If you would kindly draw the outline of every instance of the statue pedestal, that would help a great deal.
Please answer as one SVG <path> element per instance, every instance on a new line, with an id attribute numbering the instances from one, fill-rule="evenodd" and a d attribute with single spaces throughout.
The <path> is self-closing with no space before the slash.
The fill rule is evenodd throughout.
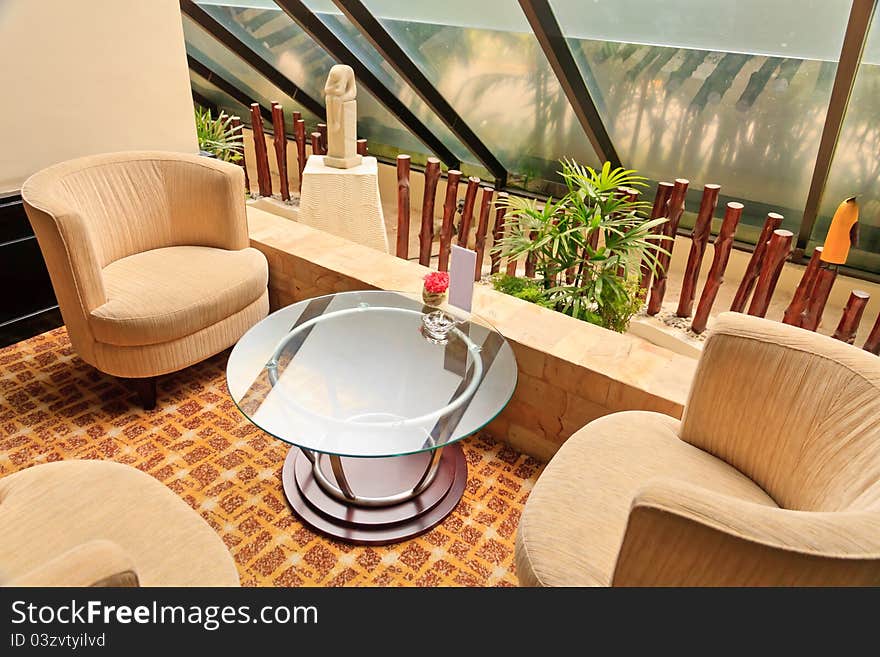
<path id="1" fill-rule="evenodd" d="M 299 222 L 375 249 L 388 253 L 389 249 L 382 208 L 379 194 L 377 160 L 373 157 L 364 157 L 360 165 L 344 169 L 330 167 L 325 165 L 323 156 L 311 155 L 308 160 L 303 173 L 300 201 Z"/>
<path id="2" fill-rule="evenodd" d="M 359 166 L 363 163 L 363 159 L 361 155 L 356 154 L 349 157 L 335 157 L 328 155 L 323 156 L 324 160 L 324 166 L 327 167 L 339 169 L 347 169 Z"/>

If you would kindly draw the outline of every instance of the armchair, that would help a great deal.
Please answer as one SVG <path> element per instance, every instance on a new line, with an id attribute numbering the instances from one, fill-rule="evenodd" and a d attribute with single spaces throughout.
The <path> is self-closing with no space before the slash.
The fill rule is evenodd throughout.
<path id="1" fill-rule="evenodd" d="M 155 377 L 187 367 L 229 347 L 268 312 L 268 268 L 264 255 L 249 246 L 241 167 L 192 155 L 163 152 L 123 152 L 86 157 L 55 165 L 31 176 L 22 187 L 23 202 L 44 256 L 70 340 L 81 358 L 101 371 L 138 382 L 143 404 L 149 408 L 155 404 Z"/>
<path id="2" fill-rule="evenodd" d="M 0 586 L 239 586 L 238 570 L 223 541 L 192 508 L 158 480 L 133 467 L 110 461 L 92 460 L 70 460 L 38 465 L 7 475 L 0 480 Z"/>
<path id="3" fill-rule="evenodd" d="M 704 348 L 682 421 L 655 413 L 636 411 L 612 414 L 593 421 L 570 438 L 547 466 L 528 499 L 518 531 L 516 555 L 517 572 L 521 585 L 730 586 L 880 585 L 880 363 L 876 356 L 827 337 L 779 323 L 734 313 L 720 316 Z"/>

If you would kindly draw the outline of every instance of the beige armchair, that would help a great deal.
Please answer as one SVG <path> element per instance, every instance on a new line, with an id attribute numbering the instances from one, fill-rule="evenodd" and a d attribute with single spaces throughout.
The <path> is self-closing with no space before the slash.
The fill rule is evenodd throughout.
<path id="1" fill-rule="evenodd" d="M 85 361 L 107 374 L 137 380 L 144 405 L 155 405 L 155 376 L 179 370 L 228 348 L 268 312 L 267 265 L 264 255 L 249 246 L 244 197 L 243 171 L 238 166 L 201 157 L 168 152 L 128 152 L 85 157 L 56 165 L 32 175 L 22 186 L 23 202 L 44 256 L 72 345 Z"/>
<path id="2" fill-rule="evenodd" d="M 880 361 L 876 356 L 833 339 L 775 322 L 732 313 L 720 316 L 703 352 L 682 421 L 651 412 L 623 412 L 599 418 L 572 436 L 549 463 L 527 501 L 517 536 L 516 565 L 521 585 L 727 586 L 880 585 Z"/>
<path id="3" fill-rule="evenodd" d="M 238 570 L 223 541 L 199 515 L 161 482 L 133 467 L 109 461 L 73 460 L 39 465 L 0 478 L 0 586 L 239 586 Z"/>

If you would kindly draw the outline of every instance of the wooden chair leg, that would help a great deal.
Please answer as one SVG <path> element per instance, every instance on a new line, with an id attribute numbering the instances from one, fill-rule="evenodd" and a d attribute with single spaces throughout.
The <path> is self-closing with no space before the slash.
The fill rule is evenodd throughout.
<path id="1" fill-rule="evenodd" d="M 138 396 L 140 404 L 144 410 L 152 410 L 156 408 L 157 392 L 157 377 L 149 377 L 147 378 L 137 378 L 128 380 L 131 385 Z"/>

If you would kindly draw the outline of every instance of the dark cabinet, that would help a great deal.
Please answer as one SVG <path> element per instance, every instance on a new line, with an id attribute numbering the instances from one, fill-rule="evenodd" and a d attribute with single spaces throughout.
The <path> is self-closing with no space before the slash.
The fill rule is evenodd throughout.
<path id="1" fill-rule="evenodd" d="M 49 276 L 40 249 L 25 212 L 19 195 L 0 197 L 0 291 L 0 346 L 5 346 L 58 326 L 62 323 Z"/>

